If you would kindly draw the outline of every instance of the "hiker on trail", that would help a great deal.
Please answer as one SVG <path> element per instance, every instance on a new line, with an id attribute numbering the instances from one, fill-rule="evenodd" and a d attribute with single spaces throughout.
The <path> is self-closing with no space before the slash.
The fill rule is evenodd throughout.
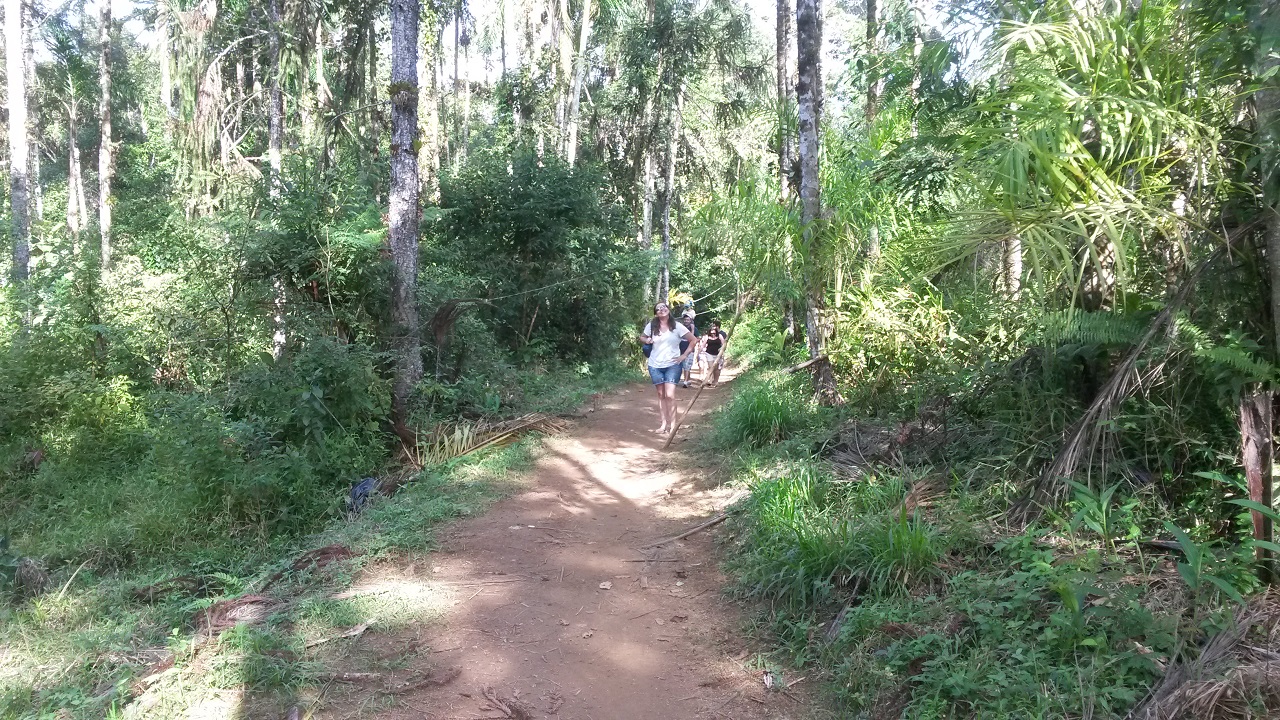
<path id="1" fill-rule="evenodd" d="M 705 369 L 704 379 L 710 381 L 705 384 L 710 387 L 716 387 L 721 369 L 724 361 L 724 352 L 728 340 L 727 336 L 720 328 L 720 322 L 712 322 L 709 329 L 701 339 L 701 351 L 699 355 L 699 359 Z"/>
<path id="2" fill-rule="evenodd" d="M 687 328 L 673 319 L 668 305 L 662 301 L 655 305 L 655 315 L 645 327 L 640 338 L 641 342 L 652 347 L 648 360 L 648 370 L 658 395 L 661 426 L 655 431 L 664 434 L 674 429 L 676 418 L 675 387 L 680 378 L 683 363 L 696 344 L 696 338 Z M 689 343 L 682 349 L 682 341 Z"/>
<path id="3" fill-rule="evenodd" d="M 689 306 L 684 310 L 681 322 L 695 338 L 692 342 L 682 340 L 680 344 L 680 353 L 687 353 L 686 357 L 682 364 L 682 379 L 680 383 L 681 387 L 688 388 L 692 377 L 693 368 L 697 359 L 697 329 L 695 323 L 696 313 L 693 307 Z M 695 350 L 688 350 L 692 344 Z"/>

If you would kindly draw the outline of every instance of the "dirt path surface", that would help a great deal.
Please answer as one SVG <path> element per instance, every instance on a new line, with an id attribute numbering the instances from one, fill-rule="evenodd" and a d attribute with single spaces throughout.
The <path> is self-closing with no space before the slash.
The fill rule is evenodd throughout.
<path id="1" fill-rule="evenodd" d="M 389 666 L 400 680 L 374 687 L 342 682 L 329 687 L 316 718 L 563 719 L 810 718 L 803 684 L 781 692 L 766 690 L 761 670 L 749 668 L 750 651 L 740 636 L 741 618 L 720 592 L 726 580 L 717 569 L 711 531 L 644 551 L 641 547 L 696 525 L 730 500 L 728 490 L 708 488 L 689 454 L 659 451 L 664 438 L 649 431 L 657 422 L 655 394 L 648 385 L 633 385 L 598 400 L 597 409 L 563 435 L 549 440 L 523 491 L 480 516 L 456 523 L 444 537 L 443 551 L 429 557 L 430 566 L 401 570 L 450 589 L 451 601 L 441 620 L 397 634 L 365 636 L 359 656 L 397 659 Z M 701 423 L 705 413 L 730 391 L 723 387 L 704 391 L 674 446 L 678 448 Z M 682 408 L 696 391 L 679 389 Z"/>

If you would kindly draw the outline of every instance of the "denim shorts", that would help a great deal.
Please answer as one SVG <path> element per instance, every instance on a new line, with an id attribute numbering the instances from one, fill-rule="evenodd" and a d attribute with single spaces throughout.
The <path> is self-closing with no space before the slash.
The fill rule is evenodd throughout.
<path id="1" fill-rule="evenodd" d="M 648 367 L 649 373 L 652 381 L 655 386 L 663 384 L 677 384 L 680 378 L 682 368 L 680 362 L 664 368 Z"/>

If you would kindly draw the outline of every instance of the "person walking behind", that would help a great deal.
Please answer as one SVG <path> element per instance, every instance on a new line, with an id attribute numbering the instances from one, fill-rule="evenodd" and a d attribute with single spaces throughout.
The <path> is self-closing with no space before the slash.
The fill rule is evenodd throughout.
<path id="1" fill-rule="evenodd" d="M 682 364 L 682 379 L 680 383 L 681 387 L 688 388 L 692 379 L 693 368 L 697 358 L 698 335 L 695 322 L 696 312 L 691 305 L 684 310 L 681 322 L 695 338 L 692 342 L 682 340 L 680 344 L 680 351 L 688 354 Z"/>
<path id="2" fill-rule="evenodd" d="M 728 339 L 726 334 L 721 331 L 719 322 L 712 322 L 709 329 L 702 338 L 699 359 L 704 368 L 706 383 L 709 387 L 715 387 L 718 383 L 719 376 L 724 360 L 724 354 Z"/>
<path id="3" fill-rule="evenodd" d="M 647 364 L 650 376 L 658 395 L 661 425 L 656 432 L 665 434 L 675 427 L 677 405 L 675 397 L 675 387 L 680 378 L 683 362 L 697 345 L 693 333 L 672 318 L 669 307 L 666 303 L 660 302 L 655 305 L 655 315 L 645 327 L 640 338 L 641 342 L 652 347 Z M 681 340 L 689 344 L 681 351 Z"/>

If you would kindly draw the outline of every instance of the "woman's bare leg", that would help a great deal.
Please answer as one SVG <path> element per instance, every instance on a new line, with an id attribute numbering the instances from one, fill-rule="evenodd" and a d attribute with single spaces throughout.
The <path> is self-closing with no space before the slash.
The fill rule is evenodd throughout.
<path id="1" fill-rule="evenodd" d="M 665 384 L 659 384 L 654 386 L 658 397 L 658 412 L 661 425 L 657 432 L 665 432 L 666 428 L 666 396 L 663 389 L 668 386 Z"/>
<path id="2" fill-rule="evenodd" d="M 664 417 L 664 426 L 669 433 L 674 430 L 676 421 L 676 412 L 678 404 L 676 398 L 675 392 L 676 386 L 673 384 L 665 384 L 664 387 L 667 394 L 667 403 L 665 409 L 666 413 Z"/>

